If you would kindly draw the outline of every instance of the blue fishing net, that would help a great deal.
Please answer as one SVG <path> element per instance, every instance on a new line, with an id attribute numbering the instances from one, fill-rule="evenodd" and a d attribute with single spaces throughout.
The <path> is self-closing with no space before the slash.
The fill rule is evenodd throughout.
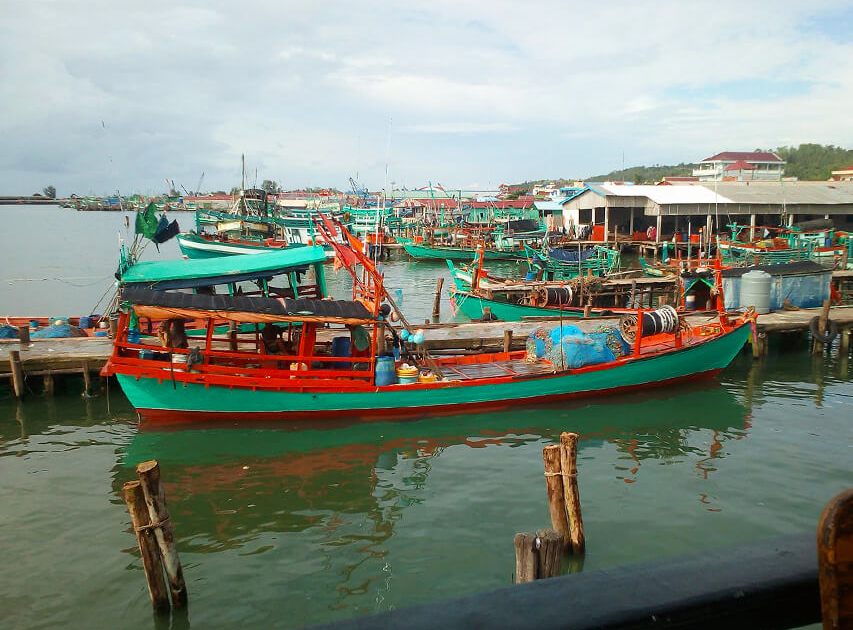
<path id="1" fill-rule="evenodd" d="M 614 354 L 607 346 L 603 339 L 595 339 L 585 335 L 565 335 L 559 342 L 554 344 L 550 351 L 546 354 L 545 358 L 552 363 L 556 370 L 572 369 L 616 360 Z"/>
<path id="2" fill-rule="evenodd" d="M 64 338 L 86 336 L 77 327 L 66 324 L 54 324 L 35 331 L 30 334 L 30 339 L 51 338 Z"/>
<path id="3" fill-rule="evenodd" d="M 0 325 L 0 339 L 18 339 L 18 332 L 17 328 L 11 326 L 5 325 Z"/>

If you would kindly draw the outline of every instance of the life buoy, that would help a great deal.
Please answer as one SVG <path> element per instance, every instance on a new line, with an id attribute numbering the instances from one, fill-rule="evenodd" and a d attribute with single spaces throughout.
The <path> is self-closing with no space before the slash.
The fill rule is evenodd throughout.
<path id="1" fill-rule="evenodd" d="M 830 344 L 838 334 L 838 327 L 835 321 L 827 318 L 827 332 L 824 334 L 819 330 L 820 320 L 819 316 L 814 316 L 810 322 L 809 327 L 811 333 L 815 340 L 825 344 Z"/>

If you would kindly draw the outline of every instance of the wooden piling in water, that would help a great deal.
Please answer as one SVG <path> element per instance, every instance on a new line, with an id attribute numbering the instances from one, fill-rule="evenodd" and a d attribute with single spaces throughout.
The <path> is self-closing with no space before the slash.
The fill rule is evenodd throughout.
<path id="1" fill-rule="evenodd" d="M 818 331 L 822 334 L 826 334 L 827 322 L 829 315 L 831 300 L 829 299 L 824 300 L 821 313 L 819 317 Z M 814 338 L 813 343 L 813 354 L 821 354 L 824 348 L 823 343 Z"/>
<path id="2" fill-rule="evenodd" d="M 45 395 L 53 395 L 55 390 L 55 381 L 54 376 L 52 371 L 47 371 L 43 376 L 43 380 L 44 386 L 43 391 Z"/>
<path id="3" fill-rule="evenodd" d="M 853 489 L 848 489 L 835 496 L 827 505 L 822 514 L 817 532 L 818 554 L 818 568 L 823 628 L 827 630 L 848 630 L 853 627 Z"/>
<path id="4" fill-rule="evenodd" d="M 164 492 L 160 482 L 160 471 L 158 463 L 154 460 L 150 460 L 137 465 L 136 470 L 138 474 L 158 546 L 168 578 L 173 607 L 180 608 L 187 606 L 187 593 L 180 560 L 175 546 L 174 531 L 170 521 Z"/>
<path id="5" fill-rule="evenodd" d="M 17 350 L 11 350 L 9 353 L 9 358 L 12 376 L 13 391 L 16 398 L 20 400 L 23 399 L 25 388 L 24 376 L 20 356 L 20 352 Z"/>
<path id="6" fill-rule="evenodd" d="M 440 309 L 441 295 L 444 279 L 443 275 L 437 279 L 432 312 L 432 318 L 438 319 L 440 315 Z"/>
<path id="7" fill-rule="evenodd" d="M 146 578 L 152 606 L 155 612 L 160 613 L 168 612 L 170 608 L 169 594 L 163 572 L 162 564 L 144 495 L 139 481 L 131 481 L 124 484 L 122 490 L 122 495 L 131 518 L 131 523 L 136 536 Z"/>
<path id="8" fill-rule="evenodd" d="M 577 479 L 577 442 L 580 434 L 564 432 L 560 435 L 561 451 L 561 470 L 564 498 L 566 509 L 570 540 L 572 552 L 576 554 L 583 553 L 585 549 L 585 540 Z"/>
<path id="9" fill-rule="evenodd" d="M 82 365 L 82 369 L 84 382 L 84 390 L 81 395 L 85 398 L 91 396 L 91 375 L 89 371 L 89 366 L 87 361 L 83 361 Z"/>
<path id="10" fill-rule="evenodd" d="M 548 502 L 552 528 L 563 536 L 563 548 L 567 550 L 570 546 L 570 538 L 564 498 L 561 470 L 561 445 L 550 445 L 543 448 L 543 455 Z"/>
<path id="11" fill-rule="evenodd" d="M 540 530 L 536 534 L 522 533 L 515 534 L 514 541 L 516 561 L 515 583 L 519 584 L 552 577 L 559 575 L 561 555 L 563 544 L 562 535 L 552 530 Z"/>

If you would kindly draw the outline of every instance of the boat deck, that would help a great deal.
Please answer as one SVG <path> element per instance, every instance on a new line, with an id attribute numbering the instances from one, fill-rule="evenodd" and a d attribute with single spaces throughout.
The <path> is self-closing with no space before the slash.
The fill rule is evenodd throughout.
<path id="1" fill-rule="evenodd" d="M 441 365 L 441 372 L 445 380 L 456 381 L 513 376 L 527 376 L 554 372 L 551 364 L 544 361 L 539 361 L 532 363 L 522 359 L 509 360 L 493 362 L 455 365 Z"/>

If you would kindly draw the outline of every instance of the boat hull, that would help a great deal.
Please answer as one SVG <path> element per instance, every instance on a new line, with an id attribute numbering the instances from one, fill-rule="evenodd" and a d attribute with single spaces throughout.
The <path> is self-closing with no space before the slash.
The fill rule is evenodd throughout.
<path id="1" fill-rule="evenodd" d="M 155 423 L 184 423 L 197 421 L 270 420 L 306 419 L 313 420 L 340 418 L 342 414 L 356 419 L 417 417 L 441 414 L 452 414 L 475 409 L 494 409 L 654 387 L 714 375 L 727 366 L 745 343 L 750 333 L 749 324 L 743 324 L 723 335 L 669 352 L 563 372 L 520 377 L 505 377 L 467 381 L 440 381 L 435 383 L 374 387 L 356 392 L 328 391 L 304 392 L 228 387 L 121 374 L 117 377 L 127 397 L 144 420 Z"/>
<path id="2" fill-rule="evenodd" d="M 444 247 L 435 247 L 400 241 L 405 250 L 411 257 L 421 260 L 449 260 L 470 262 L 475 256 L 478 250 L 470 248 Z M 526 254 L 522 251 L 500 251 L 486 249 L 484 255 L 486 260 L 526 260 Z"/>
<path id="3" fill-rule="evenodd" d="M 282 247 L 270 247 L 258 244 L 254 245 L 242 243 L 232 243 L 195 238 L 184 235 L 177 235 L 177 242 L 183 255 L 192 259 L 203 259 L 231 255 L 254 254 L 276 251 L 281 251 Z"/>
<path id="4" fill-rule="evenodd" d="M 449 294 L 453 308 L 457 310 L 472 320 L 481 319 L 483 315 L 483 308 L 488 307 L 496 318 L 506 321 L 520 321 L 525 317 L 559 317 L 562 309 L 551 307 L 537 307 L 512 303 L 479 297 L 472 294 L 450 290 Z M 583 315 L 583 309 L 575 307 L 563 307 L 562 315 L 568 317 Z M 595 311 L 591 313 L 592 317 L 596 315 Z"/>

